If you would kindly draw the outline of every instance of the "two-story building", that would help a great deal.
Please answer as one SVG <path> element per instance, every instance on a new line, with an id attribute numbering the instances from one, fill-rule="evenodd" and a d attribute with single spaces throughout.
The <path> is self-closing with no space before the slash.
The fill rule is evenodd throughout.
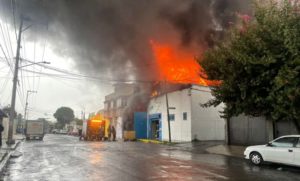
<path id="1" fill-rule="evenodd" d="M 105 117 L 109 119 L 111 122 L 111 124 L 115 126 L 117 135 L 117 138 L 123 138 L 124 122 L 124 118 L 123 120 L 124 115 L 124 111 L 125 111 L 127 106 L 130 99 L 134 94 L 138 86 L 139 85 L 133 84 L 127 84 L 123 83 L 121 84 L 115 84 L 114 87 L 114 92 L 106 96 L 105 97 L 104 108 L 103 112 Z"/>

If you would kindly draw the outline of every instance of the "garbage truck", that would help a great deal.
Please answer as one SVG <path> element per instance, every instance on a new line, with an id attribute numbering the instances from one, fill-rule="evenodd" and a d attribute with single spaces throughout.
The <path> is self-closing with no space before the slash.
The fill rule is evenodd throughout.
<path id="1" fill-rule="evenodd" d="M 26 140 L 34 139 L 43 140 L 45 133 L 45 121 L 43 120 L 26 120 L 25 128 L 25 132 Z"/>
<path id="2" fill-rule="evenodd" d="M 91 141 L 98 140 L 96 141 L 103 140 L 107 140 L 108 136 L 108 128 L 110 124 L 110 122 L 107 118 L 106 120 L 103 115 L 99 114 L 96 115 L 92 117 L 87 120 L 83 121 L 82 134 L 83 137 L 85 141 Z"/>

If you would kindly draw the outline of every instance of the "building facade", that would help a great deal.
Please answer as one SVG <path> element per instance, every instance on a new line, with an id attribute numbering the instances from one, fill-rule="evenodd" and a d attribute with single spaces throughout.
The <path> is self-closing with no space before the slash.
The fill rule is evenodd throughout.
<path id="1" fill-rule="evenodd" d="M 122 140 L 123 136 L 123 126 L 124 128 L 123 122 L 123 118 L 124 112 L 128 104 L 129 99 L 134 93 L 137 85 L 133 84 L 117 84 L 115 85 L 114 86 L 114 92 L 106 96 L 105 95 L 104 109 L 103 111 L 104 117 L 110 120 L 112 125 L 114 125 L 116 129 L 117 138 Z"/>
<path id="2" fill-rule="evenodd" d="M 225 140 L 225 120 L 221 118 L 219 112 L 223 110 L 223 105 L 216 107 L 211 107 L 205 108 L 201 105 L 213 98 L 210 91 L 209 87 L 193 85 L 181 89 L 172 91 L 168 93 L 169 114 L 171 133 L 171 138 L 173 142 L 189 142 L 195 140 Z M 147 137 L 150 139 L 155 139 L 163 141 L 168 141 L 169 137 L 167 111 L 166 94 L 162 94 L 155 97 L 151 98 L 148 108 Z"/>

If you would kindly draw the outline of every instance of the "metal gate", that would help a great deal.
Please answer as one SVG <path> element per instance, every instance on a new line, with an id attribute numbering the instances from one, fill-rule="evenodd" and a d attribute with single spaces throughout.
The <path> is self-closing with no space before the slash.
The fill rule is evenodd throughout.
<path id="1" fill-rule="evenodd" d="M 291 121 L 277 121 L 276 124 L 276 136 L 278 137 L 286 135 L 299 134 L 297 131 L 297 130 L 293 122 Z"/>
<path id="2" fill-rule="evenodd" d="M 134 128 L 136 136 L 136 139 L 146 139 L 147 137 L 147 113 L 145 112 L 135 112 L 134 115 Z"/>
<path id="3" fill-rule="evenodd" d="M 254 117 L 242 116 L 243 115 L 236 117 L 232 117 L 229 121 L 229 143 L 233 145 L 247 145 L 264 144 L 268 142 L 269 141 L 267 129 L 267 122 L 265 118 L 261 117 Z"/>

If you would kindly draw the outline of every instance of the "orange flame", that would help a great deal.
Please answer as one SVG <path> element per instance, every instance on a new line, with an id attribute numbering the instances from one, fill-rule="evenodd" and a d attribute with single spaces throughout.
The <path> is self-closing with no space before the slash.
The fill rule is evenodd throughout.
<path id="1" fill-rule="evenodd" d="M 192 84 L 196 84 L 205 86 L 209 86 L 215 84 L 217 84 L 200 77 L 200 72 L 201 68 L 197 61 L 192 52 L 185 50 L 178 49 L 174 46 L 166 44 L 161 44 L 154 41 L 150 41 L 152 48 L 153 53 L 160 73 L 160 78 L 167 81 L 171 83 Z"/>

